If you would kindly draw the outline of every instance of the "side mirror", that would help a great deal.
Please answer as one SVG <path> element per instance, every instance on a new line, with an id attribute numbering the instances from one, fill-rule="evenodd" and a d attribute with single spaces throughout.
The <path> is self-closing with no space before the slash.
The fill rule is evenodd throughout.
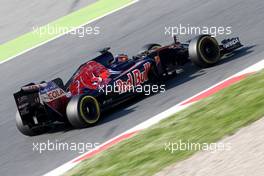
<path id="1" fill-rule="evenodd" d="M 98 51 L 99 52 L 102 54 L 104 54 L 108 52 L 111 48 L 109 47 L 105 47 L 107 48 L 104 48 Z"/>

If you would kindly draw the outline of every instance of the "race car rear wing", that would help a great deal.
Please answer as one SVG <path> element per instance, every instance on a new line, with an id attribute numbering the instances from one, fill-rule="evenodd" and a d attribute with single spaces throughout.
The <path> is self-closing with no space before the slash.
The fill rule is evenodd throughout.
<path id="1" fill-rule="evenodd" d="M 43 104 L 41 104 L 41 100 L 39 94 L 39 89 L 38 91 L 37 87 L 31 87 L 31 85 L 23 87 L 22 86 L 21 90 L 15 93 L 14 92 L 14 97 L 17 107 L 18 112 L 20 115 L 24 125 L 29 124 L 34 124 L 33 118 L 31 118 L 37 114 L 33 114 L 36 112 L 35 109 L 43 109 Z"/>
<path id="2" fill-rule="evenodd" d="M 31 83 L 21 87 L 20 91 L 14 93 L 14 98 L 17 106 L 18 114 L 19 112 L 21 118 L 24 125 L 31 124 L 35 124 L 36 118 L 38 121 L 38 123 L 46 120 L 43 118 L 47 118 L 46 114 L 48 113 L 48 109 L 50 109 L 51 108 L 47 108 L 48 101 L 47 100 L 55 99 L 54 95 L 55 97 L 59 93 L 55 90 L 59 89 L 64 92 L 63 88 L 64 88 L 63 84 L 61 80 L 62 79 L 57 78 L 49 82 L 45 82 L 38 84 Z M 51 95 L 46 95 L 46 91 L 53 90 L 54 87 L 54 92 L 49 94 Z M 35 122 L 34 119 L 34 118 L 31 117 L 35 117 Z"/>

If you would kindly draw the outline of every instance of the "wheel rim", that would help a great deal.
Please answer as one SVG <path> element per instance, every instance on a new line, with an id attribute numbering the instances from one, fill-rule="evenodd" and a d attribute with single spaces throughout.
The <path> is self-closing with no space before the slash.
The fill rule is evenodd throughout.
<path id="1" fill-rule="evenodd" d="M 100 114 L 100 108 L 97 100 L 93 97 L 89 96 L 86 96 L 81 99 L 79 107 L 80 113 L 80 115 L 85 122 L 91 124 L 95 123 L 99 120 Z"/>
<path id="2" fill-rule="evenodd" d="M 199 48 L 201 55 L 202 59 L 206 62 L 212 64 L 217 62 L 220 57 L 220 50 L 218 45 L 215 39 L 206 37 L 205 38 L 201 40 L 199 44 Z"/>

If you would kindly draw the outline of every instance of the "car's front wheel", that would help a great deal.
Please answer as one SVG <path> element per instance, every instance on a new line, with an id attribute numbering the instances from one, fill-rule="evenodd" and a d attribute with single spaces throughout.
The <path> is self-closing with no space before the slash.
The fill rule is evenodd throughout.
<path id="1" fill-rule="evenodd" d="M 208 35 L 202 35 L 198 36 L 192 40 L 191 41 L 189 45 L 189 55 L 192 62 L 196 65 L 203 68 L 205 67 L 209 67 L 215 65 L 220 59 L 220 48 L 216 39 Z"/>
<path id="2" fill-rule="evenodd" d="M 74 96 L 68 103 L 66 111 L 68 120 L 71 125 L 75 128 L 84 128 L 95 124 L 99 121 L 100 115 L 100 106 L 96 98 L 93 97 L 88 95 L 83 95 L 85 96 Z"/>

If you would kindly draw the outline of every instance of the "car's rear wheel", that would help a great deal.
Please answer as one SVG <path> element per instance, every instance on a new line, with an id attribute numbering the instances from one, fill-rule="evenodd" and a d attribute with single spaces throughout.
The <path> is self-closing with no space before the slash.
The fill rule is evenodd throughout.
<path id="1" fill-rule="evenodd" d="M 100 106 L 96 98 L 86 95 L 84 96 L 76 96 L 71 99 L 67 106 L 66 112 L 69 123 L 75 128 L 84 128 L 93 125 L 97 123 L 100 117 Z"/>
<path id="2" fill-rule="evenodd" d="M 33 129 L 34 128 L 29 127 L 28 125 L 24 125 L 21 117 L 18 111 L 16 113 L 16 125 L 18 130 L 23 134 L 27 136 L 34 136 L 42 134 L 45 131 L 44 128 L 39 128 L 41 127 L 37 128 L 37 127 Z"/>
<path id="3" fill-rule="evenodd" d="M 216 39 L 208 35 L 201 35 L 199 36 L 198 36 L 192 40 L 191 41 L 189 45 L 189 55 L 192 62 L 196 65 L 203 68 L 205 67 L 209 67 L 214 65 L 219 61 L 221 56 L 220 53 L 220 48 L 218 43 Z"/>

